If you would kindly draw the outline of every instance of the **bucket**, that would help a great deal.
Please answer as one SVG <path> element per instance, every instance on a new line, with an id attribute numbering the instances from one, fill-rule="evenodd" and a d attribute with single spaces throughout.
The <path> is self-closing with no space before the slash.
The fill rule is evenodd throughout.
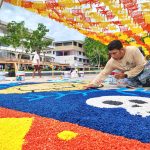
<path id="1" fill-rule="evenodd" d="M 71 76 L 69 71 L 65 71 L 64 74 L 63 78 L 70 78 Z"/>
<path id="2" fill-rule="evenodd" d="M 71 73 L 71 78 L 78 78 L 79 76 L 77 71 L 75 70 L 74 69 Z"/>
<path id="3" fill-rule="evenodd" d="M 0 81 L 4 81 L 5 79 L 5 72 L 0 72 Z"/>
<path id="4" fill-rule="evenodd" d="M 121 87 L 120 88 L 128 86 L 127 85 L 127 79 L 125 78 L 123 79 L 118 79 L 117 82 L 117 87 Z"/>
<path id="5" fill-rule="evenodd" d="M 115 79 L 113 75 L 108 75 L 108 76 L 104 81 L 104 83 L 108 84 L 115 85 L 117 84 L 117 80 Z"/>
<path id="6" fill-rule="evenodd" d="M 24 81 L 25 79 L 25 72 L 23 71 L 19 71 L 17 72 L 16 73 L 16 81 Z"/>
<path id="7" fill-rule="evenodd" d="M 80 71 L 79 74 L 80 77 L 84 77 L 84 71 Z"/>

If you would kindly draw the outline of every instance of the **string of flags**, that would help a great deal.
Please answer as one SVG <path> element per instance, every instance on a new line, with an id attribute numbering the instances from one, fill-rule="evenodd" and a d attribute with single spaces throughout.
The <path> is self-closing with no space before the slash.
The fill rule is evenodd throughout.
<path id="1" fill-rule="evenodd" d="M 121 40 L 125 45 L 129 45 L 142 46 L 143 50 L 146 55 L 150 55 L 150 1 L 148 0 L 4 0 L 4 1 L 12 4 L 18 6 L 22 7 L 32 12 L 37 13 L 45 17 L 56 20 L 58 22 L 62 23 L 70 28 L 73 28 L 77 30 L 88 37 L 92 38 L 106 44 L 115 39 Z"/>

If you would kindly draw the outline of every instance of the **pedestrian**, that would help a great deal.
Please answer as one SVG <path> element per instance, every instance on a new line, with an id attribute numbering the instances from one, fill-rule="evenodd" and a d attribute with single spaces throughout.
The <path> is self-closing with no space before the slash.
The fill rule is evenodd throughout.
<path id="1" fill-rule="evenodd" d="M 40 59 L 40 50 L 37 50 L 35 53 L 32 64 L 33 64 L 34 68 L 32 76 L 34 78 L 36 70 L 37 72 L 38 70 L 38 74 L 41 79 L 41 72 Z"/>

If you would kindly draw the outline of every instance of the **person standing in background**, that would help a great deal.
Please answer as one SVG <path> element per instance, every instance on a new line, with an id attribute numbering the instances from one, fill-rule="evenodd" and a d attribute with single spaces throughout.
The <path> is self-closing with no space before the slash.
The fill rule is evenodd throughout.
<path id="1" fill-rule="evenodd" d="M 36 70 L 37 72 L 38 70 L 38 74 L 41 79 L 41 72 L 40 59 L 40 51 L 38 51 L 40 50 L 36 51 L 34 56 L 32 64 L 33 64 L 34 68 L 32 76 L 34 78 Z"/>

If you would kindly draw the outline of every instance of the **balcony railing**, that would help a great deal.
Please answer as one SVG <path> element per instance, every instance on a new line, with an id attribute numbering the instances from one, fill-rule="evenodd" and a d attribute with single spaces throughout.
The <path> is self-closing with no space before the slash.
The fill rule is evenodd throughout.
<path id="1" fill-rule="evenodd" d="M 32 64 L 32 61 L 30 60 L 23 59 L 19 60 L 15 58 L 0 58 L 0 63 L 18 63 L 19 62 L 21 64 Z"/>
<path id="2" fill-rule="evenodd" d="M 33 61 L 24 59 L 19 60 L 15 58 L 0 58 L 0 63 L 5 64 L 13 63 L 26 64 L 30 64 L 31 66 L 32 62 Z M 49 61 L 43 61 L 45 62 L 41 61 L 41 64 L 46 65 L 54 64 L 55 65 L 64 65 L 69 66 L 69 64 L 62 64 L 48 60 Z"/>

